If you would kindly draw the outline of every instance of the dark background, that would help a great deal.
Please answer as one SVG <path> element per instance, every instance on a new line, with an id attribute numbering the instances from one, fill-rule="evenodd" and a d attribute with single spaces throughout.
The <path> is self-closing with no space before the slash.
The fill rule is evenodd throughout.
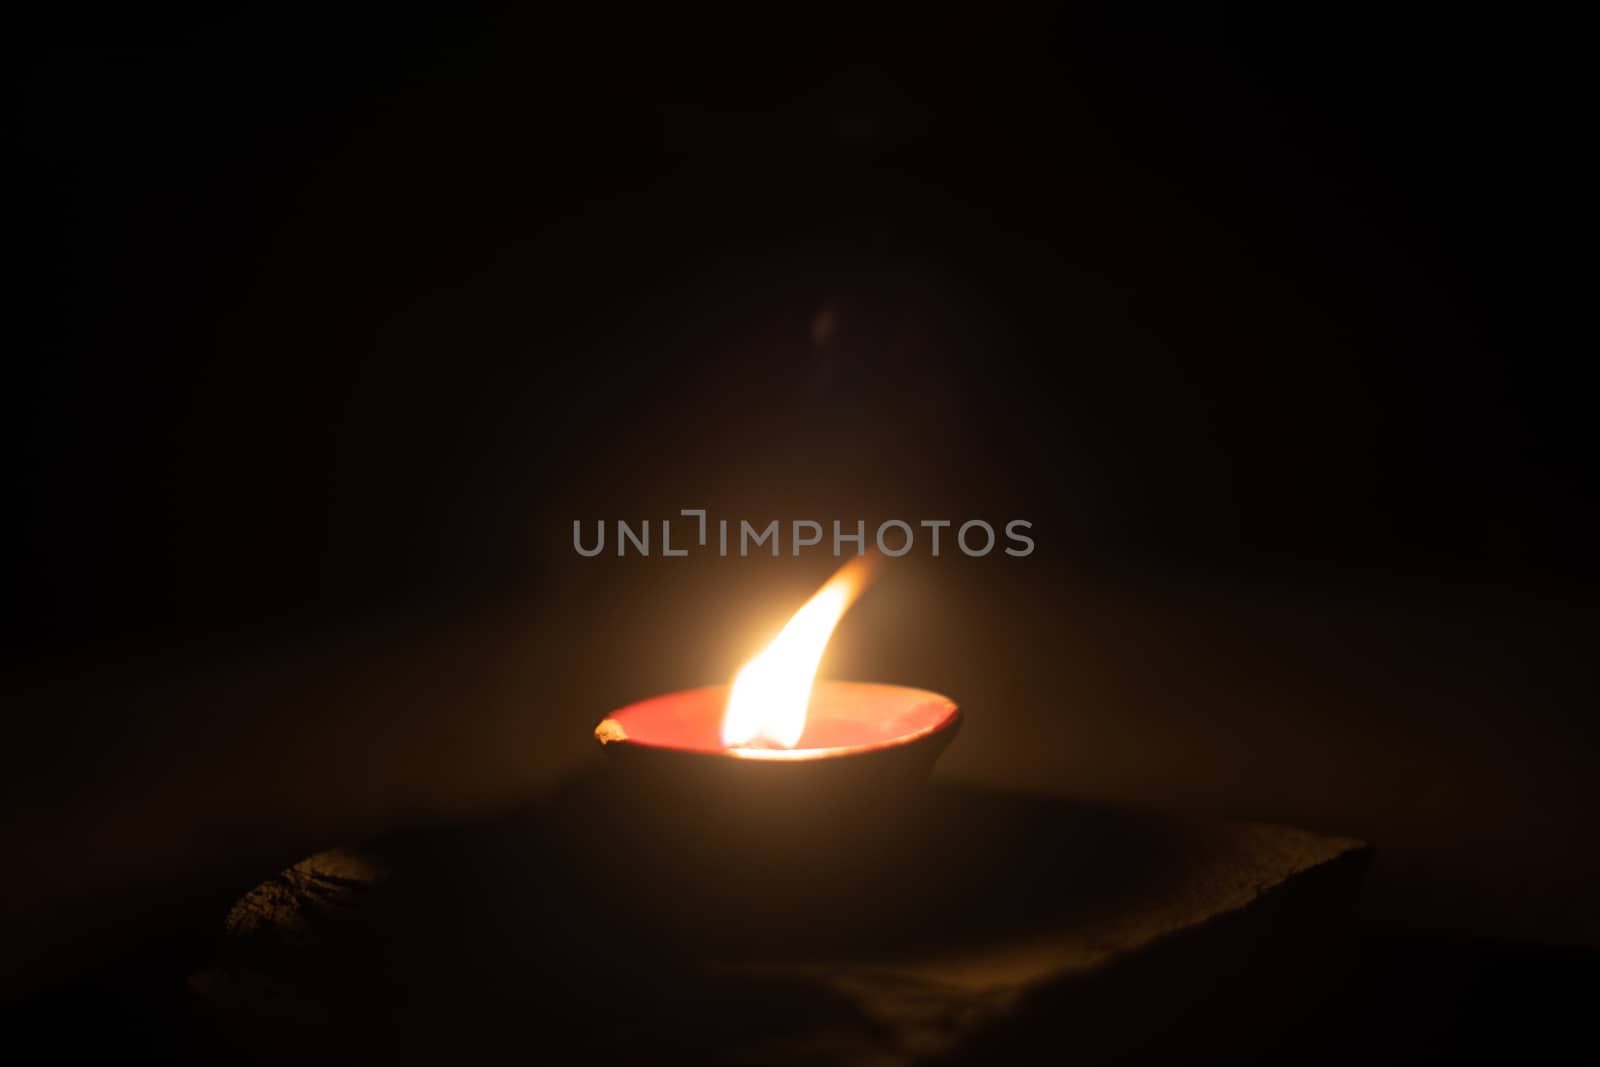
<path id="1" fill-rule="evenodd" d="M 951 774 L 1209 814 L 1275 819 L 1367 837 L 1380 848 L 1365 917 L 1392 947 L 1397 929 L 1450 937 L 1452 974 L 1503 951 L 1600 942 L 1593 916 L 1593 525 L 1589 520 L 1588 398 L 1573 373 L 1591 332 L 1577 327 L 1575 70 L 1550 33 L 1487 21 L 1301 16 L 1112 25 L 1084 16 L 1044 26 L 975 7 L 916 27 L 840 28 L 819 11 L 777 26 L 676 26 L 670 36 L 559 25 L 531 15 L 316 27 L 220 17 L 205 25 L 48 34 L 13 67 L 16 260 L 25 273 L 7 366 L 7 787 L 24 877 L 6 879 L 18 982 L 67 973 L 152 919 L 234 891 L 313 847 L 380 826 L 516 801 L 587 757 L 587 730 L 610 706 L 727 675 L 830 569 L 831 558 L 582 560 L 569 545 L 572 520 L 659 519 L 704 506 L 716 520 L 1030 519 L 1039 550 L 1028 559 L 907 556 L 845 622 L 831 669 L 950 691 L 970 714 Z M 1457 1019 L 1477 1002 L 1441 994 L 1437 1018 Z"/>

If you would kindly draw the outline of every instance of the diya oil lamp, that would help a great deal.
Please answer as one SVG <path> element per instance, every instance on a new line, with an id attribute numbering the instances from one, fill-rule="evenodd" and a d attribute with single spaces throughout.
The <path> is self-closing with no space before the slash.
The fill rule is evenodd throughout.
<path id="1" fill-rule="evenodd" d="M 957 733 L 961 715 L 955 703 L 939 693 L 899 685 L 815 680 L 823 652 L 839 620 L 872 580 L 873 558 L 860 557 L 845 565 L 793 616 L 769 646 L 742 667 L 728 686 L 710 686 L 657 696 L 614 711 L 594 731 L 608 759 L 608 771 L 633 835 L 628 846 L 658 868 L 671 869 L 693 898 L 730 920 L 740 914 L 769 924 L 774 912 L 819 914 L 863 898 L 916 815 L 932 766 Z"/>
<path id="2" fill-rule="evenodd" d="M 841 568 L 789 621 L 768 647 L 744 665 L 729 686 L 710 686 L 653 697 L 612 712 L 594 730 L 606 754 L 625 775 L 697 791 L 696 787 L 738 790 L 746 803 L 798 789 L 863 789 L 876 793 L 899 793 L 925 780 L 960 724 L 960 711 L 949 698 L 926 690 L 895 685 L 815 680 L 823 652 L 838 622 L 871 581 L 873 562 L 862 556 Z M 810 799 L 822 804 L 830 798 L 819 793 Z"/>

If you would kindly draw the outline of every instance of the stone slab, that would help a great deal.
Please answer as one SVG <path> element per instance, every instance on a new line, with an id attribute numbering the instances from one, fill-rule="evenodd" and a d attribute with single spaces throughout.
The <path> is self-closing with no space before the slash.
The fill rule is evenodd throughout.
<path id="1" fill-rule="evenodd" d="M 268 1062 L 572 1055 L 598 1061 L 898 1063 L 1070 1058 L 1079 1063 L 1139 1058 L 1231 1040 L 1320 958 L 1356 899 L 1371 852 L 1363 843 L 1270 825 L 1202 821 L 1080 804 L 1062 797 L 949 786 L 933 789 L 925 817 L 887 848 L 838 874 L 846 906 L 816 919 L 755 931 L 726 915 L 726 899 L 665 882 L 659 863 L 638 864 L 648 827 L 611 806 L 603 780 L 585 778 L 529 809 L 468 823 L 422 829 L 314 855 L 249 892 L 228 915 L 215 959 L 191 976 L 190 991 L 240 1053 Z"/>

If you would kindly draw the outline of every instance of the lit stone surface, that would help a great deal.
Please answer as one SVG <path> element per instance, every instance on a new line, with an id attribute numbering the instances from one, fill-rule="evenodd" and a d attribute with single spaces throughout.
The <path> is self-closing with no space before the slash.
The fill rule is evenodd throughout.
<path id="1" fill-rule="evenodd" d="M 686 1056 L 697 1062 L 909 1062 L 1051 1053 L 1086 1063 L 1233 1035 L 1317 958 L 1359 890 L 1370 852 L 1359 842 L 1255 824 L 1195 823 L 1147 814 L 1085 807 L 1060 798 L 946 787 L 934 790 L 925 820 L 871 849 L 838 857 L 823 893 L 735 867 L 735 857 L 714 855 L 672 871 L 643 857 L 648 826 L 612 806 L 601 782 L 580 782 L 537 808 L 478 823 L 419 831 L 365 846 L 320 853 L 254 889 L 232 909 L 217 959 L 193 975 L 190 988 L 239 1046 L 265 1058 L 289 1060 L 480 1055 L 534 1057 L 560 1049 L 597 1060 Z M 744 917 L 737 901 L 766 893 Z"/>

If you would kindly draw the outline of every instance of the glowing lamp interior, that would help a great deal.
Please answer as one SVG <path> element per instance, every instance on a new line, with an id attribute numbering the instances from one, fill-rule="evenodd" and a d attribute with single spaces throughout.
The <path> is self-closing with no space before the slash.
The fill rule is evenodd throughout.
<path id="1" fill-rule="evenodd" d="M 621 743 L 652 748 L 721 755 L 750 760 L 795 761 L 826 758 L 870 751 L 912 742 L 951 726 L 958 713 L 955 703 L 939 693 L 908 687 L 860 682 L 820 681 L 813 688 L 804 731 L 794 748 L 728 747 L 722 742 L 723 713 L 729 697 L 729 687 L 713 686 L 656 696 L 613 712 L 597 727 L 596 736 L 604 744 Z"/>
<path id="2" fill-rule="evenodd" d="M 815 677 L 826 645 L 840 619 L 865 587 L 871 575 L 865 560 L 859 558 L 840 569 L 790 620 L 770 645 L 742 667 L 733 680 L 722 722 L 722 744 L 726 749 L 765 748 L 794 749 L 804 736 Z"/>

